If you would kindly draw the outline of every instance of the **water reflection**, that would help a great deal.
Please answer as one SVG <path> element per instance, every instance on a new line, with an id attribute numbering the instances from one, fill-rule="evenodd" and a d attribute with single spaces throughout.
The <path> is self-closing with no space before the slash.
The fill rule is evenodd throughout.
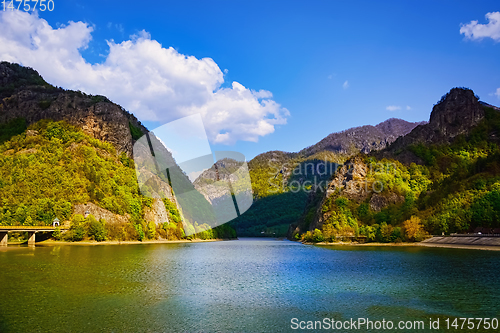
<path id="1" fill-rule="evenodd" d="M 499 284 L 498 268 L 500 263 L 500 255 L 495 252 L 408 247 L 404 248 L 320 248 L 287 241 L 245 239 L 236 241 L 198 243 L 104 246 L 50 246 L 33 248 L 19 247 L 0 252 L 0 283 L 3 293 L 0 303 L 0 331 L 15 332 L 35 331 L 74 332 L 118 331 L 187 332 L 203 331 L 282 332 L 290 331 L 290 319 L 295 317 L 318 321 L 325 317 L 340 319 L 365 316 L 376 318 L 427 320 L 434 316 L 500 317 L 500 290 L 491 287 Z"/>

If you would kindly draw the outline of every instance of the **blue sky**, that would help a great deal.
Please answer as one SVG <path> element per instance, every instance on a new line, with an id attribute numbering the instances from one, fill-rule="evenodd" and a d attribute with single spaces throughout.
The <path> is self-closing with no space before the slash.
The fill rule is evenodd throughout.
<path id="1" fill-rule="evenodd" d="M 172 112 L 166 105 L 164 112 L 178 119 L 186 109 L 186 99 L 201 100 L 195 107 L 206 112 L 207 133 L 215 150 L 234 150 L 242 152 L 249 159 L 262 152 L 273 150 L 296 151 L 315 143 L 330 133 L 356 126 L 378 123 L 392 117 L 413 121 L 428 120 L 433 104 L 453 86 L 471 87 L 485 102 L 500 105 L 500 96 L 494 95 L 500 87 L 500 36 L 496 40 L 495 27 L 489 30 L 492 37 L 460 34 L 461 26 L 476 20 L 481 24 L 487 24 L 486 14 L 500 11 L 499 1 L 197 1 L 167 1 L 143 5 L 137 2 L 55 0 L 54 12 L 38 12 L 38 20 L 43 19 L 54 29 L 70 27 L 69 21 L 85 23 L 70 30 L 76 36 L 85 24 L 91 37 L 80 51 L 85 62 L 90 65 L 103 64 L 109 55 L 110 47 L 106 41 L 113 40 L 116 45 L 132 40 L 132 44 L 143 36 L 148 40 L 156 41 L 164 48 L 172 47 L 179 55 L 213 59 L 202 71 L 214 81 L 206 86 L 221 90 L 220 98 L 210 99 L 210 106 L 203 105 L 207 91 L 185 96 Z M 152 130 L 167 120 L 146 116 L 162 105 L 145 91 L 150 101 L 149 108 L 134 100 L 121 97 L 118 89 L 109 91 L 112 100 L 130 109 Z M 217 121 L 215 109 L 234 102 L 235 91 L 244 92 L 248 103 L 240 106 L 246 113 L 261 112 L 259 117 L 238 119 L 239 107 L 235 103 L 227 127 Z M 45 77 L 54 70 L 36 61 L 37 56 L 28 58 L 0 47 L 0 59 L 19 61 L 36 69 Z M 51 74 L 55 84 L 74 89 L 78 84 L 79 77 L 75 72 Z M 172 97 L 193 89 L 183 81 L 172 86 L 175 94 L 166 96 L 162 101 L 167 105 Z M 94 94 L 91 78 L 84 78 L 83 89 Z M 254 105 L 256 100 L 272 102 L 268 106 Z M 207 81 L 196 76 L 192 82 Z M 133 65 L 148 60 L 146 56 Z M 171 77 L 157 82 L 171 82 Z M 241 135 L 246 129 L 251 134 Z M 127 66 L 123 60 L 118 65 Z M 120 82 L 126 86 L 126 78 Z"/>

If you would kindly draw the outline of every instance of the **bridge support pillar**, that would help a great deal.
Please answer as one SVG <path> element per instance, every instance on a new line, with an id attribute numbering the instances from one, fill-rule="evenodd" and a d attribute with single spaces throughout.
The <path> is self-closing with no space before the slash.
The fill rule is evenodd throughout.
<path id="1" fill-rule="evenodd" d="M 28 232 L 28 246 L 35 246 L 35 236 L 36 232 L 32 231 L 34 232 Z"/>
<path id="2" fill-rule="evenodd" d="M 3 231 L 1 232 L 0 233 L 0 246 L 7 246 L 8 240 L 8 232 L 4 231 Z"/>

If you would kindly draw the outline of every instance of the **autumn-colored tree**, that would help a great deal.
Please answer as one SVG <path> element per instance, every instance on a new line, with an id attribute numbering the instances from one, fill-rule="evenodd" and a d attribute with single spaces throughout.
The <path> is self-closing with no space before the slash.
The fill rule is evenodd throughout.
<path id="1" fill-rule="evenodd" d="M 407 240 L 412 241 L 421 241 L 425 233 L 420 218 L 413 216 L 408 220 L 404 221 L 403 226 L 405 230 L 405 233 Z"/>

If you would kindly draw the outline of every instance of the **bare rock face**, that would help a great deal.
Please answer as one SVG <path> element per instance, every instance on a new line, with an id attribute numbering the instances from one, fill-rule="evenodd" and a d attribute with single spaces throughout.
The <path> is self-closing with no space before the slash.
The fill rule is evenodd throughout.
<path id="1" fill-rule="evenodd" d="M 452 138 L 460 134 L 467 133 L 471 127 L 475 126 L 483 119 L 485 115 L 483 107 L 472 90 L 461 88 L 452 88 L 449 93 L 445 95 L 439 103 L 434 106 L 430 116 L 429 126 L 440 131 L 444 136 Z"/>
<path id="2" fill-rule="evenodd" d="M 322 208 L 327 199 L 333 196 L 338 196 L 340 195 L 350 200 L 361 202 L 367 199 L 371 194 L 371 186 L 367 180 L 368 167 L 358 155 L 344 164 L 337 172 L 335 177 L 329 184 L 321 202 L 316 211 L 315 217 L 309 226 L 309 230 L 320 229 L 329 216 L 329 213 L 322 212 Z"/>
<path id="3" fill-rule="evenodd" d="M 156 225 L 160 225 L 170 220 L 164 204 L 162 200 L 159 198 L 154 198 L 153 201 L 152 206 L 151 208 L 147 207 L 144 209 L 144 220 L 147 222 L 153 221 Z"/>
<path id="4" fill-rule="evenodd" d="M 92 215 L 98 220 L 103 219 L 108 223 L 125 223 L 129 222 L 130 215 L 127 214 L 124 216 L 113 213 L 90 202 L 86 204 L 80 204 L 74 205 L 73 210 L 73 214 L 79 214 L 84 216 L 87 211 Z"/>
<path id="5" fill-rule="evenodd" d="M 416 144 L 430 144 L 449 143 L 457 136 L 461 134 L 466 134 L 484 118 L 485 114 L 484 107 L 472 90 L 464 88 L 453 88 L 433 107 L 428 124 L 419 125 L 408 134 L 399 138 L 387 149 L 379 153 L 373 154 L 379 158 L 395 158 L 403 163 L 408 164 L 414 162 L 420 164 L 423 162 L 407 148 Z"/>
<path id="6" fill-rule="evenodd" d="M 404 202 L 404 197 L 395 193 L 389 193 L 389 194 L 384 196 L 384 195 L 376 193 L 374 193 L 370 199 L 369 203 L 370 205 L 370 209 L 376 212 L 379 212 L 384 208 L 390 205 L 391 204 L 399 204 Z"/>
<path id="7" fill-rule="evenodd" d="M 43 119 L 51 119 L 55 121 L 63 120 L 79 128 L 92 137 L 113 144 L 118 154 L 125 152 L 128 156 L 132 156 L 132 149 L 134 141 L 131 134 L 130 124 L 143 133 L 147 132 L 146 128 L 131 114 L 118 105 L 111 102 L 104 96 L 92 96 L 77 92 L 54 87 L 46 83 L 36 71 L 13 64 L 2 62 L 0 66 L 0 123 L 4 123 L 16 118 L 25 118 L 28 125 Z"/>
<path id="8" fill-rule="evenodd" d="M 354 157 L 339 169 L 335 177 L 330 183 L 326 191 L 326 198 L 336 192 L 341 192 L 343 197 L 344 196 L 350 200 L 362 201 L 368 196 L 370 190 L 366 178 L 368 166 L 358 157 Z"/>

